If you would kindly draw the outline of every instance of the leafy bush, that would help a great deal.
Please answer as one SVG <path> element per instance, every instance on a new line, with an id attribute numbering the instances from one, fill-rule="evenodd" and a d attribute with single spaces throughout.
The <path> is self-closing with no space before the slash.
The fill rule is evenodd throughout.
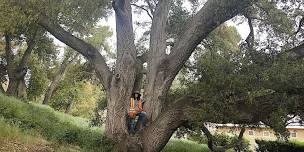
<path id="1" fill-rule="evenodd" d="M 107 100 L 106 96 L 102 96 L 99 98 L 99 102 L 98 100 L 97 105 L 95 109 L 94 108 L 94 113 L 91 120 L 90 119 L 91 123 L 90 121 L 90 126 L 102 126 L 104 124 L 105 118 L 103 118 L 103 112 L 106 108 L 107 104 Z"/>
<path id="2" fill-rule="evenodd" d="M 304 150 L 304 146 L 303 144 L 299 144 L 291 142 L 286 142 L 274 141 L 256 140 L 257 146 L 258 144 L 256 151 L 259 152 L 303 152 Z"/>
<path id="3" fill-rule="evenodd" d="M 223 146 L 231 144 L 237 142 L 238 138 L 237 136 L 230 136 L 222 134 L 215 134 L 214 137 L 215 144 L 218 146 Z M 240 151 L 247 152 L 251 151 L 249 149 L 249 141 L 248 141 L 244 139 L 242 139 L 242 141 L 235 147 L 234 148 L 235 151 Z"/>
<path id="4" fill-rule="evenodd" d="M 223 146 L 228 145 L 234 143 L 238 140 L 236 136 L 230 136 L 223 134 L 219 134 L 215 133 L 213 136 L 213 140 L 215 145 L 218 146 Z M 195 134 L 191 134 L 188 138 L 190 139 L 188 140 L 197 141 L 199 143 L 204 144 L 208 144 L 208 140 L 206 136 L 197 133 L 193 133 Z M 237 145 L 234 149 L 234 151 L 238 151 L 249 152 L 250 150 L 249 145 L 250 147 L 249 141 L 244 139 L 243 138 L 239 145 Z"/>
<path id="5" fill-rule="evenodd" d="M 25 130 L 34 130 L 43 136 L 50 140 L 65 144 L 71 144 L 78 145 L 83 148 L 87 151 L 108 151 L 112 148 L 112 144 L 103 136 L 101 129 L 88 127 L 89 123 L 81 120 L 71 116 L 60 114 L 47 106 L 43 106 L 34 104 L 30 104 L 22 102 L 16 99 L 0 95 L 0 116 L 4 118 L 6 122 L 13 124 Z"/>

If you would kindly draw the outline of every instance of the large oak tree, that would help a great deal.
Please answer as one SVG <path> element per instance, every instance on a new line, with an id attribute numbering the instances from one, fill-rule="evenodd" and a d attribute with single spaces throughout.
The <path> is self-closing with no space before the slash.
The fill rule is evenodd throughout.
<path id="1" fill-rule="evenodd" d="M 104 58 L 95 47 L 76 37 L 46 16 L 41 17 L 38 22 L 44 28 L 57 38 L 77 51 L 87 58 L 94 66 L 97 74 L 107 93 L 108 98 L 106 128 L 106 136 L 115 141 L 130 151 L 158 151 L 162 149 L 168 141 L 175 130 L 188 120 L 187 113 L 190 107 L 196 99 L 187 97 L 179 99 L 175 104 L 168 105 L 164 102 L 163 98 L 170 88 L 174 79 L 197 46 L 208 34 L 222 23 L 243 12 L 247 7 L 251 5 L 252 1 L 248 0 L 216 0 L 208 1 L 201 10 L 185 23 L 184 28 L 172 49 L 170 54 L 166 54 L 166 28 L 169 10 L 169 1 L 161 0 L 152 9 L 153 15 L 150 38 L 150 46 L 147 54 L 146 61 L 142 58 L 138 57 L 134 41 L 131 0 L 116 0 L 111 3 L 115 11 L 116 19 L 117 47 L 117 58 L 115 70 L 111 71 L 107 65 Z M 147 84 L 145 88 L 145 109 L 148 115 L 149 127 L 137 133 L 135 137 L 129 137 L 127 130 L 126 118 L 127 108 L 127 102 L 135 86 L 138 70 L 144 62 L 148 62 L 147 73 Z"/>
<path id="2" fill-rule="evenodd" d="M 67 29 L 63 24 L 54 18 L 54 13 L 40 13 L 36 22 L 58 39 L 78 52 L 91 62 L 101 83 L 106 91 L 108 101 L 107 105 L 106 136 L 116 142 L 122 149 L 130 151 L 160 151 L 168 141 L 175 130 L 189 120 L 189 113 L 191 113 L 191 107 L 195 107 L 197 102 L 203 99 L 187 96 L 183 97 L 169 103 L 166 102 L 165 97 L 169 90 L 173 81 L 185 63 L 198 46 L 208 35 L 213 30 L 226 21 L 236 16 L 244 13 L 247 8 L 253 4 L 254 0 L 208 0 L 200 10 L 184 23 L 183 28 L 175 39 L 173 47 L 170 49 L 170 53 L 166 53 L 167 45 L 167 35 L 166 30 L 169 13 L 169 0 L 163 0 L 153 1 L 145 0 L 149 7 L 145 10 L 149 12 L 152 19 L 152 23 L 150 31 L 150 39 L 149 50 L 142 55 L 139 55 L 134 40 L 131 0 L 112 0 L 112 6 L 115 11 L 116 19 L 117 51 L 115 70 L 110 70 L 103 55 L 94 46 L 75 36 L 71 29 Z M 132 92 L 138 89 L 138 84 L 142 80 L 140 74 L 144 74 L 141 70 L 144 63 L 147 63 L 146 83 L 144 90 L 145 94 L 145 109 L 147 113 L 149 122 L 149 126 L 139 132 L 134 136 L 129 136 L 127 129 L 126 119 L 128 110 L 127 103 Z M 22 8 L 26 7 L 26 3 L 18 3 Z M 31 13 L 28 10 L 24 13 Z M 59 13 L 56 15 L 63 15 Z"/>

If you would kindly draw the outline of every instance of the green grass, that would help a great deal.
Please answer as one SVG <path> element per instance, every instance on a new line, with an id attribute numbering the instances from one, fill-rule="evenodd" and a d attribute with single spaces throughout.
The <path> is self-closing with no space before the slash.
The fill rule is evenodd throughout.
<path id="1" fill-rule="evenodd" d="M 112 148 L 110 142 L 103 137 L 102 128 L 92 128 L 88 127 L 88 122 L 84 119 L 71 116 L 61 113 L 55 111 L 51 108 L 37 104 L 25 103 L 13 98 L 2 95 L 0 95 L 0 117 L 5 118 L 5 122 L 12 125 L 16 126 L 24 131 L 28 131 L 37 133 L 48 140 L 53 141 L 60 144 L 70 144 L 79 146 L 87 151 L 108 151 Z"/>
<path id="2" fill-rule="evenodd" d="M 294 140 L 290 141 L 290 142 L 302 147 L 304 147 L 304 141 L 295 141 Z"/>
<path id="3" fill-rule="evenodd" d="M 4 118 L 0 117 L 0 140 L 16 140 L 29 144 L 33 144 L 41 141 L 42 139 L 39 137 L 33 135 L 34 133 L 29 132 L 25 132 L 19 128 L 15 126 L 9 124 L 5 122 Z"/>
<path id="4" fill-rule="evenodd" d="M 3 117 L 0 117 L 0 147 L 3 148 L 9 148 L 9 151 L 13 149 L 12 144 L 8 146 L 8 143 L 18 143 L 17 147 L 32 147 L 30 148 L 36 147 L 38 148 L 42 146 L 46 147 L 47 146 L 49 150 L 57 152 L 67 152 L 80 151 L 80 148 L 76 146 L 68 145 L 61 145 L 57 143 L 52 143 L 46 140 L 42 137 L 32 130 L 23 130 L 20 128 L 11 124 L 8 124 Z"/>
<path id="5" fill-rule="evenodd" d="M 163 152 L 210 152 L 210 151 L 207 146 L 208 145 L 199 144 L 195 142 L 187 140 L 185 140 L 171 139 L 166 146 L 162 151 Z"/>
<path id="6" fill-rule="evenodd" d="M 55 149 L 55 151 L 70 151 L 71 144 L 80 147 L 77 151 L 83 151 L 87 152 L 94 151 L 111 151 L 113 145 L 103 136 L 104 128 L 94 127 L 89 127 L 89 123 L 87 119 L 71 116 L 54 110 L 48 106 L 32 103 L 26 103 L 14 98 L 5 96 L 0 94 L 0 139 L 15 140 L 21 141 L 27 144 L 43 143 L 46 142 L 54 147 L 60 147 Z M 162 152 L 209 152 L 208 146 L 185 140 L 172 139 L 166 146 Z M 61 145 L 70 145 L 68 146 L 63 146 Z"/>

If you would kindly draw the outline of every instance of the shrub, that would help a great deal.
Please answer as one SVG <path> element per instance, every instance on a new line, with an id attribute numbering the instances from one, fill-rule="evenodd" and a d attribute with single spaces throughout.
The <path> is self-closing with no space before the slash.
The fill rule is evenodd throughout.
<path id="1" fill-rule="evenodd" d="M 215 133 L 213 136 L 213 140 L 215 145 L 218 146 L 223 146 L 231 144 L 236 142 L 239 139 L 235 136 L 230 136 L 223 134 L 219 134 Z M 235 148 L 234 146 L 234 151 L 238 151 L 249 152 L 250 150 L 249 145 L 250 147 L 249 141 L 244 139 L 242 139 L 242 140 Z M 189 138 L 191 140 L 196 141 L 203 144 L 208 144 L 208 140 L 206 136 L 204 135 L 199 134 L 195 133 L 197 134 L 191 134 Z"/>
<path id="2" fill-rule="evenodd" d="M 304 145 L 297 144 L 292 142 L 286 142 L 274 141 L 256 140 L 257 146 L 258 144 L 256 151 L 259 152 L 303 152 L 304 150 Z"/>

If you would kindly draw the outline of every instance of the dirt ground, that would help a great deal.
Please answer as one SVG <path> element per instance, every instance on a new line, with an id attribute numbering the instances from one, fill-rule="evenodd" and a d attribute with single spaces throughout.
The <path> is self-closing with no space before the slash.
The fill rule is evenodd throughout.
<path id="1" fill-rule="evenodd" d="M 53 146 L 45 144 L 44 143 L 32 144 L 28 144 L 17 141 L 14 141 L 0 140 L 0 152 L 52 152 L 56 151 L 51 147 Z"/>

